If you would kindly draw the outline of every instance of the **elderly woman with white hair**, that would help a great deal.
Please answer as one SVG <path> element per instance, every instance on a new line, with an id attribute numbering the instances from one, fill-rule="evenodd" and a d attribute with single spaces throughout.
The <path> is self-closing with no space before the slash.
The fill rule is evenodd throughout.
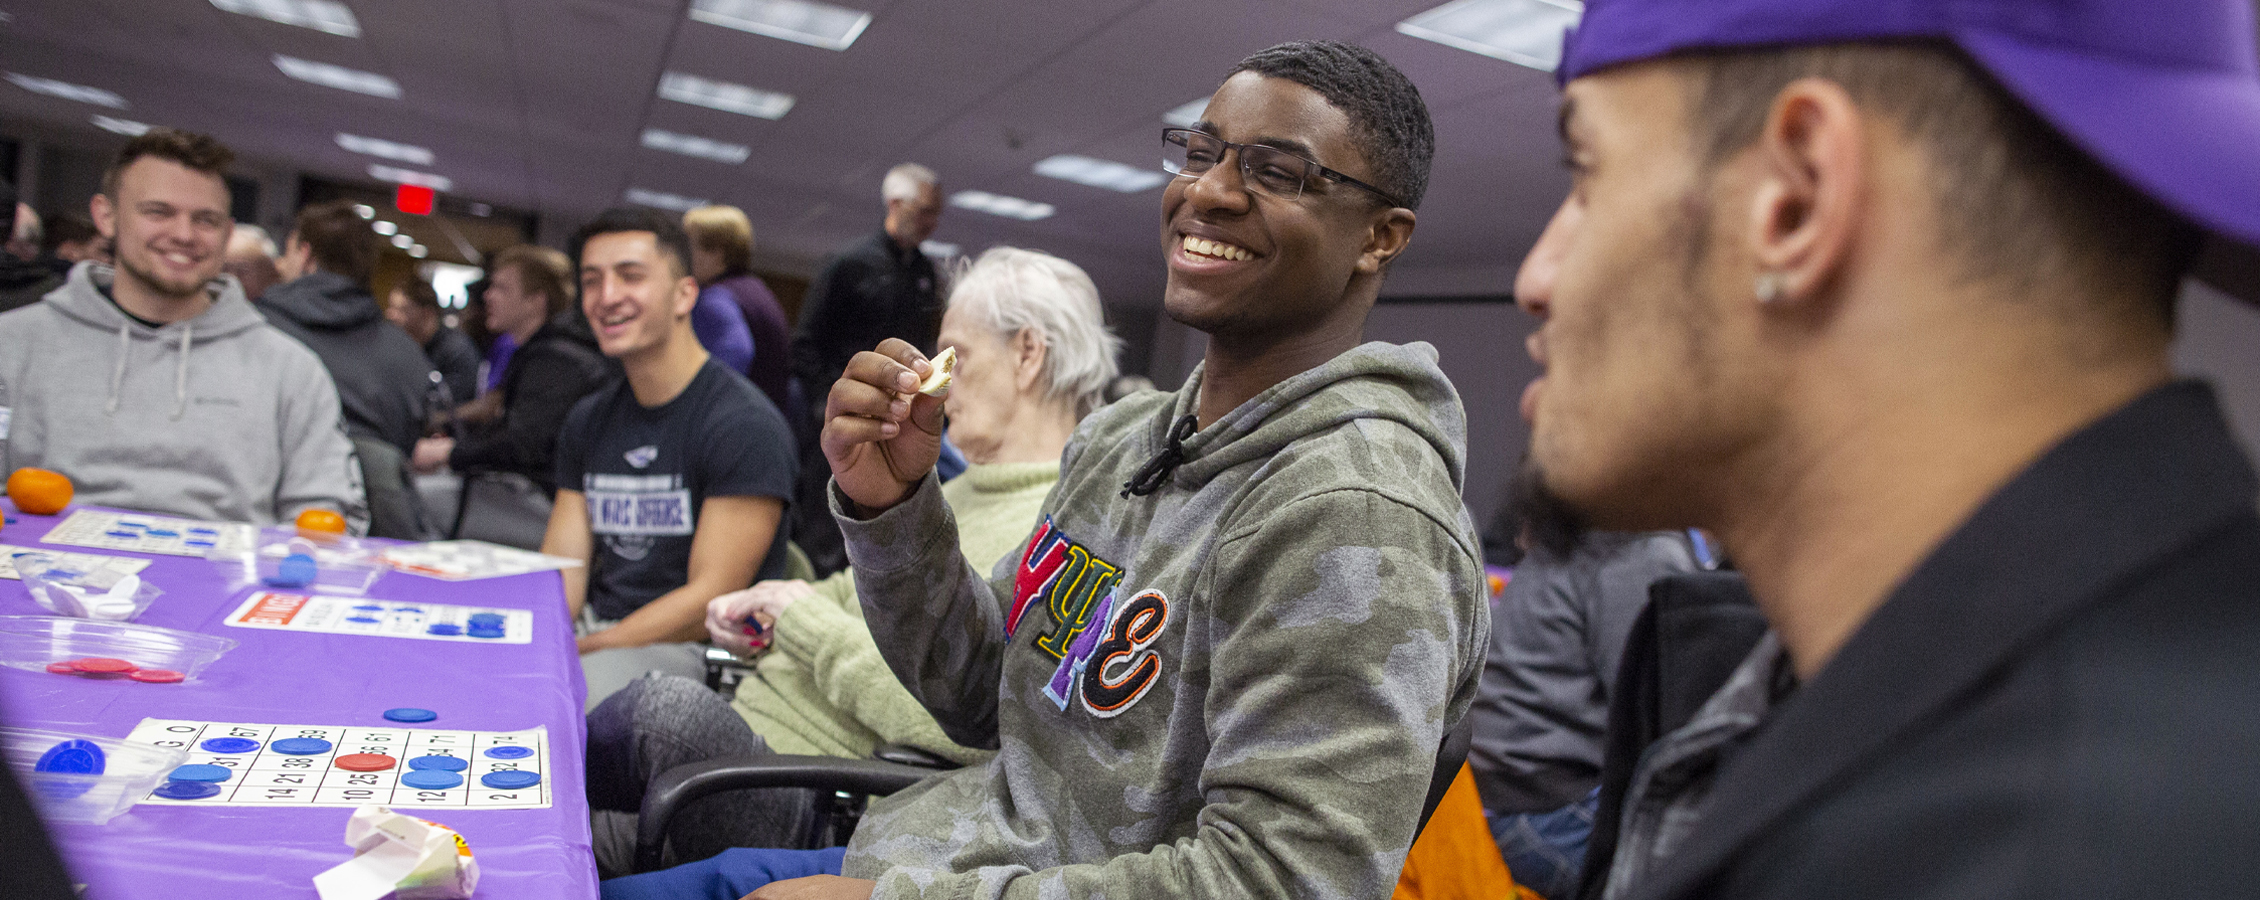
<path id="1" fill-rule="evenodd" d="M 765 752 L 867 757 L 882 743 L 909 746 L 964 764 L 987 753 L 954 744 L 888 669 L 863 621 L 850 569 L 819 582 L 767 581 L 711 601 L 707 626 L 715 643 L 756 661 L 730 701 L 690 679 L 654 674 L 613 695 L 589 715 L 589 789 L 600 872 L 626 875 L 633 853 L 634 819 L 648 781 L 675 765 Z M 949 436 L 972 465 L 941 489 L 958 520 L 961 551 L 976 565 L 994 565 L 1020 546 L 1034 528 L 1041 503 L 1058 476 L 1060 455 L 1080 419 L 1097 407 L 1116 372 L 1118 341 L 1105 327 L 1097 289 L 1073 263 L 1039 252 L 1001 246 L 988 251 L 955 278 L 938 343 L 956 350 L 958 360 L 945 400 Z M 693 861 L 733 846 L 776 846 L 796 841 L 814 814 L 809 791 L 769 790 L 730 793 L 692 805 L 670 826 L 670 858 Z"/>

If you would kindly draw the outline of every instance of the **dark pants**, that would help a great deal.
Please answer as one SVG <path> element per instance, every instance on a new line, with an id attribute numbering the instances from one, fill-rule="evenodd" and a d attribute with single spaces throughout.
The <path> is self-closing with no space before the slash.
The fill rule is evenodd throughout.
<path id="1" fill-rule="evenodd" d="M 648 784 L 662 773 L 683 764 L 769 753 L 769 748 L 721 696 L 690 678 L 656 675 L 638 679 L 607 699 L 588 715 L 587 788 L 600 875 L 627 875 L 632 866 L 636 820 Z M 667 862 L 705 859 L 733 847 L 802 846 L 813 823 L 820 792 L 800 789 L 766 789 L 723 792 L 687 804 L 669 821 Z"/>

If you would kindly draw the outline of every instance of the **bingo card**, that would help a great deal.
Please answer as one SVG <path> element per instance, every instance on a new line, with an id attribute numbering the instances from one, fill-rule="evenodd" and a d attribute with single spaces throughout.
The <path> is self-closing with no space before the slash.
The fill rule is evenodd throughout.
<path id="1" fill-rule="evenodd" d="M 181 791 L 176 780 L 161 786 L 139 802 L 167 805 L 218 806 L 291 806 L 492 809 L 547 808 L 551 806 L 546 726 L 512 733 L 416 728 L 254 724 L 147 718 L 127 737 L 130 741 L 183 749 L 189 754 L 184 768 L 218 790 L 206 796 L 180 800 L 206 791 Z"/>
<path id="2" fill-rule="evenodd" d="M 254 592 L 224 620 L 227 625 L 237 627 L 482 643 L 527 644 L 532 640 L 533 614 L 526 610 L 296 594 L 262 591 Z"/>
<path id="3" fill-rule="evenodd" d="M 501 577 L 582 566 L 582 561 L 474 540 L 451 540 L 390 547 L 379 555 L 379 561 L 401 572 L 454 581 Z"/>
<path id="4" fill-rule="evenodd" d="M 87 573 L 109 571 L 121 576 L 140 572 L 150 564 L 150 560 L 127 557 L 60 551 L 0 544 L 0 579 L 21 580 L 11 558 L 18 552 L 37 552 L 58 558 L 62 565 Z"/>
<path id="5" fill-rule="evenodd" d="M 138 513 L 123 513 L 81 509 L 50 530 L 42 539 L 43 543 L 58 544 L 176 556 L 203 557 L 213 552 L 248 552 L 257 541 L 257 527 L 241 523 L 210 522 Z"/>

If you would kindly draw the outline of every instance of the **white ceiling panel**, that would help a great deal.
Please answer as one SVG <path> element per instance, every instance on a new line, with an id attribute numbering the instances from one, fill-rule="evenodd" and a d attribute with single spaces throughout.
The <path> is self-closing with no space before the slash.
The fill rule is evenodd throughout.
<path id="1" fill-rule="evenodd" d="M 364 32 L 356 39 L 219 11 L 206 0 L 0 0 L 12 20 L 0 25 L 1 68 L 114 91 L 128 100 L 127 111 L 104 110 L 0 84 L 0 116 L 115 142 L 87 122 L 91 113 L 210 131 L 253 159 L 346 181 L 366 181 L 371 158 L 338 148 L 339 131 L 431 148 L 430 172 L 453 179 L 455 196 L 538 211 L 548 223 L 576 222 L 636 187 L 741 205 L 753 220 L 766 257 L 810 264 L 877 225 L 879 180 L 892 163 L 915 159 L 939 170 L 950 190 L 977 189 L 1055 205 L 1055 216 L 1027 223 L 952 208 L 935 238 L 974 251 L 1005 241 L 1060 252 L 1092 271 L 1112 303 L 1150 307 L 1160 292 L 1159 188 L 1129 195 L 1033 175 L 1035 161 L 1065 152 L 1153 167 L 1161 112 L 1211 91 L 1238 58 L 1277 41 L 1309 37 L 1357 40 L 1387 55 L 1419 84 L 1436 118 L 1440 149 L 1414 248 L 1397 266 L 1392 285 L 1499 292 L 1567 184 L 1555 163 L 1552 83 L 1546 74 L 1395 34 L 1391 25 L 1434 4 L 1428 0 L 902 0 L 838 2 L 874 13 L 870 27 L 843 53 L 691 21 L 681 0 L 347 0 Z M 775 122 L 659 99 L 655 86 L 667 70 L 793 94 L 797 105 Z M 397 101 L 292 81 L 271 63 L 276 53 L 380 74 L 401 84 Z M 643 148 L 638 136 L 653 128 L 751 147 L 750 159 L 731 165 Z"/>

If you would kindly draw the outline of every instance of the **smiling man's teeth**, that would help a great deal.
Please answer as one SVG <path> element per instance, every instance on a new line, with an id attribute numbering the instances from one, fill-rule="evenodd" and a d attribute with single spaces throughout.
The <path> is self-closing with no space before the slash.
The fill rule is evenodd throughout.
<path id="1" fill-rule="evenodd" d="M 1203 239 L 1187 234 L 1182 240 L 1182 247 L 1187 252 L 1226 260 L 1241 261 L 1252 259 L 1253 254 L 1244 249 L 1220 242 Z"/>

